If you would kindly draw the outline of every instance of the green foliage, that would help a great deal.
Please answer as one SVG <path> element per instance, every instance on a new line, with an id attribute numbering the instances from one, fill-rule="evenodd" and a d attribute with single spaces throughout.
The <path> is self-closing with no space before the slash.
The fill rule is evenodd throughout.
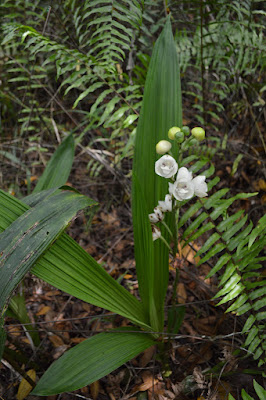
<path id="1" fill-rule="evenodd" d="M 193 16 L 193 23 L 186 24 L 183 29 L 177 28 L 175 37 L 180 58 L 180 72 L 193 77 L 183 88 L 186 94 L 193 97 L 194 107 L 201 114 L 195 116 L 201 124 L 214 122 L 220 119 L 224 111 L 229 112 L 234 118 L 254 103 L 262 104 L 259 100 L 261 96 L 260 92 L 263 87 L 263 80 L 262 75 L 265 68 L 265 43 L 263 37 L 263 19 L 265 12 L 261 9 L 259 4 L 250 0 L 240 1 L 215 0 L 217 1 L 194 4 L 190 9 L 187 5 L 186 12 Z M 182 23 L 173 2 L 172 7 L 173 15 Z M 230 102 L 225 101 L 230 95 Z"/>
<path id="2" fill-rule="evenodd" d="M 259 399 L 260 400 L 264 400 L 266 396 L 266 390 L 254 380 L 253 379 L 253 383 L 255 391 Z M 242 389 L 241 394 L 242 400 L 254 400 L 254 398 L 248 394 L 245 390 L 246 389 Z M 235 398 L 230 394 L 229 393 L 228 400 L 235 400 Z"/>
<path id="3" fill-rule="evenodd" d="M 59 187 L 65 184 L 69 176 L 72 166 L 74 158 L 74 149 L 75 151 L 74 140 L 71 133 L 59 146 L 50 160 L 47 165 L 44 172 L 40 178 L 33 192 L 38 192 L 52 188 Z"/>
<path id="4" fill-rule="evenodd" d="M 166 246 L 161 242 L 152 242 L 151 230 L 149 226 L 148 215 L 165 192 L 167 187 L 167 181 L 154 174 L 154 166 L 157 156 L 155 152 L 156 143 L 162 139 L 171 126 L 180 125 L 182 117 L 181 92 L 178 61 L 171 29 L 170 19 L 168 18 L 166 25 L 155 45 L 150 63 L 144 91 L 144 97 L 137 129 L 133 171 L 134 178 L 133 183 L 133 194 L 132 198 L 136 267 L 139 281 L 140 293 L 145 307 L 149 314 L 151 325 L 156 331 L 162 331 L 164 319 L 164 300 L 168 284 L 169 252 Z M 173 146 L 173 152 L 177 152 L 177 146 Z M 170 224 L 173 225 L 173 219 Z"/>
<path id="5" fill-rule="evenodd" d="M 232 197 L 226 196 L 229 189 L 220 189 L 206 199 L 201 199 L 187 209 L 180 219 L 178 228 L 183 230 L 181 238 L 185 244 L 202 237 L 205 243 L 194 257 L 201 256 L 198 266 L 206 262 L 210 262 L 214 265 L 207 278 L 212 276 L 220 271 L 220 289 L 214 298 L 219 298 L 219 305 L 230 302 L 226 312 L 232 312 L 238 315 L 247 314 L 246 323 L 243 328 L 243 333 L 247 335 L 244 345 L 248 353 L 252 355 L 254 359 L 258 361 L 260 367 L 265 361 L 265 313 L 262 309 L 266 303 L 266 296 L 265 283 L 260 272 L 263 262 L 266 258 L 260 255 L 266 243 L 266 216 L 262 217 L 254 229 L 252 222 L 248 222 L 248 216 L 241 210 L 231 216 L 229 212 L 230 207 L 235 201 L 249 198 L 257 193 L 241 193 Z M 216 184 L 219 179 L 215 178 L 209 184 L 209 188 Z"/>
<path id="6" fill-rule="evenodd" d="M 63 231 L 69 222 L 79 210 L 96 203 L 88 198 L 72 191 L 63 191 L 50 197 L 48 196 L 41 202 L 21 216 L 9 226 L 5 230 L 1 235 L 0 254 L 1 254 L 0 263 L 0 275 L 1 279 L 0 300 L 1 318 L 5 310 L 5 305 L 10 295 L 17 285 L 38 259 L 51 244 Z M 12 199 L 5 192 L 1 191 L 1 216 L 2 224 L 7 225 L 10 217 L 12 218 L 12 210 L 14 209 L 19 212 L 19 207 L 16 207 L 16 201 Z"/>
<path id="7" fill-rule="evenodd" d="M 68 351 L 58 360 L 52 364 L 42 377 L 32 393 L 38 395 L 50 395 L 78 389 L 94 382 L 111 372 L 149 347 L 155 344 L 151 337 L 135 328 L 133 333 L 131 328 L 123 328 L 111 332 L 98 334 L 84 341 Z"/>

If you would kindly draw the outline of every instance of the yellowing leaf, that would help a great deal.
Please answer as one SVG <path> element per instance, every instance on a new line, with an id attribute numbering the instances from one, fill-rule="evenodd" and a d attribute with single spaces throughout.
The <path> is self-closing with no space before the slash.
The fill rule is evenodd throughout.
<path id="1" fill-rule="evenodd" d="M 17 400 L 24 400 L 32 390 L 33 388 L 30 384 L 26 379 L 22 379 L 19 386 L 17 396 Z M 27 374 L 31 379 L 34 383 L 36 379 L 36 374 L 35 370 L 32 369 L 28 371 Z"/>

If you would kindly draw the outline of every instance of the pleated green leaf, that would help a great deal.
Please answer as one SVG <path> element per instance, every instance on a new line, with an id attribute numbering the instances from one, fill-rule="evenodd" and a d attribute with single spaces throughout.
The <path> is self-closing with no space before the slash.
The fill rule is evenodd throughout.
<path id="1" fill-rule="evenodd" d="M 45 169 L 43 174 L 39 180 L 33 192 L 34 194 L 43 190 L 61 186 L 66 184 L 68 178 L 72 167 L 74 156 L 74 149 L 75 149 L 73 137 L 71 133 L 59 146 L 49 161 Z"/>
<path id="2" fill-rule="evenodd" d="M 132 201 L 135 248 L 136 266 L 140 291 L 145 308 L 149 313 L 155 308 L 156 319 L 151 321 L 154 330 L 161 330 L 163 326 L 164 312 L 163 305 L 168 283 L 168 261 L 169 251 L 162 241 L 158 240 L 154 243 L 154 266 L 148 266 L 145 256 L 147 252 L 144 247 L 147 240 L 143 237 L 148 234 L 145 227 L 141 228 L 145 218 L 144 213 L 145 208 L 148 213 L 152 213 L 159 200 L 163 200 L 168 191 L 168 180 L 156 175 L 154 169 L 155 161 L 159 158 L 154 149 L 158 141 L 166 139 L 168 130 L 173 126 L 180 126 L 182 122 L 181 93 L 178 59 L 176 48 L 173 38 L 170 19 L 168 18 L 165 26 L 155 45 L 149 66 L 144 92 L 144 96 L 137 129 L 135 147 L 133 171 L 140 185 L 145 205 L 139 211 L 138 190 L 133 181 L 133 196 Z M 173 225 L 173 216 L 166 214 L 166 222 L 172 229 Z M 162 233 L 168 241 L 169 236 L 166 230 L 162 226 Z M 174 158 L 177 154 L 177 148 L 175 143 L 172 148 Z"/>
<path id="3" fill-rule="evenodd" d="M 147 348 L 153 345 L 154 341 L 147 334 L 140 332 L 131 332 L 126 330 L 123 332 L 118 332 L 102 333 L 87 339 L 65 353 L 62 357 L 55 361 L 40 379 L 32 393 L 34 395 L 47 396 L 69 391 L 73 391 L 90 384 L 111 372 L 136 356 Z"/>
<path id="4" fill-rule="evenodd" d="M 4 310 L 4 306 L 8 298 L 14 289 L 24 276 L 44 252 L 51 244 L 63 231 L 69 222 L 75 215 L 77 211 L 96 203 L 92 200 L 79 194 L 67 191 L 64 191 L 51 197 L 47 198 L 41 203 L 26 212 L 12 223 L 0 236 L 0 279 L 1 283 L 0 292 L 0 309 Z M 7 200 L 5 194 L 1 191 L 2 196 L 1 199 Z"/>
<path id="5" fill-rule="evenodd" d="M 116 282 L 101 266 L 70 237 L 67 234 L 63 233 L 42 257 L 38 259 L 31 271 L 40 278 L 66 292 L 82 300 L 119 314 L 130 319 L 137 324 L 149 329 L 145 321 L 142 304 L 123 287 Z M 0 190 L 0 231 L 4 230 L 14 221 L 28 210 L 29 206 Z"/>

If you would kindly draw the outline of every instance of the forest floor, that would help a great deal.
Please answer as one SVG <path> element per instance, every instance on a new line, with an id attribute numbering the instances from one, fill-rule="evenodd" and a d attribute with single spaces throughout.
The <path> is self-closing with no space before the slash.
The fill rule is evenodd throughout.
<path id="1" fill-rule="evenodd" d="M 197 399 L 226 400 L 230 391 L 238 399 L 243 387 L 252 394 L 252 382 L 257 365 L 250 357 L 244 357 L 245 353 L 241 349 L 244 339 L 240 333 L 246 318 L 224 313 L 225 307 L 216 307 L 217 302 L 211 300 L 217 291 L 218 277 L 204 279 L 213 266 L 207 263 L 197 267 L 194 255 L 203 243 L 195 242 L 179 250 L 175 262 L 169 265 L 170 280 L 166 303 L 166 312 L 170 305 L 174 280 L 177 270 L 180 277 L 177 289 L 177 298 L 180 306 L 185 305 L 185 317 L 178 334 L 172 337 L 167 343 L 160 360 L 155 348 L 151 348 L 102 379 L 78 391 L 47 397 L 47 400 L 110 399 L 180 399 L 184 400 Z M 54 360 L 58 359 L 66 350 L 96 333 L 116 327 L 129 325 L 129 321 L 79 300 L 28 274 L 20 289 L 24 294 L 28 313 L 40 338 L 40 344 L 34 348 L 20 321 L 6 317 L 7 341 L 6 362 L 0 365 L 0 398 L 6 400 L 16 399 L 22 371 L 35 370 L 39 377 Z M 81 212 L 68 228 L 68 233 L 114 277 L 132 293 L 138 297 L 138 286 L 135 268 L 133 231 L 132 227 L 130 197 L 130 180 L 128 176 L 131 166 L 130 160 L 124 162 L 117 174 L 103 168 L 98 177 L 90 178 L 87 169 L 89 157 L 86 153 L 77 153 L 68 183 L 84 194 L 98 201 L 98 206 L 87 212 Z M 266 201 L 266 175 L 262 160 L 265 155 L 262 143 L 258 137 L 250 138 L 248 124 L 239 123 L 237 132 L 228 137 L 226 149 L 217 152 L 214 161 L 216 172 L 221 179 L 218 188 L 229 187 L 232 194 L 243 192 L 258 192 L 258 196 L 233 203 L 232 213 L 244 208 L 254 223 L 264 214 Z M 25 176 L 18 168 L 5 160 L 1 162 L 1 188 L 12 191 L 12 184 L 16 182 L 20 192 L 26 194 Z M 234 161 L 239 153 L 243 155 L 236 172 L 232 173 Z M 32 400 L 45 398 L 28 395 L 27 399 Z M 41 175 L 41 170 L 32 170 L 32 175 Z"/>

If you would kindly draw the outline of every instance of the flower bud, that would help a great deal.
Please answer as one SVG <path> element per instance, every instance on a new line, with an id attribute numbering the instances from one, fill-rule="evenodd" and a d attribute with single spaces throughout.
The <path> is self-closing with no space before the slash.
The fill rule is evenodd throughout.
<path id="1" fill-rule="evenodd" d="M 156 153 L 162 155 L 166 153 L 170 150 L 172 146 L 171 143 L 165 140 L 162 140 L 158 142 L 156 146 Z"/>
<path id="2" fill-rule="evenodd" d="M 168 134 L 168 138 L 172 140 L 176 139 L 175 138 L 176 133 L 179 132 L 180 132 L 180 128 L 178 127 L 173 127 L 169 129 Z"/>
<path id="3" fill-rule="evenodd" d="M 182 126 L 181 131 L 182 133 L 183 131 L 184 135 L 188 136 L 190 133 L 190 128 L 187 126 Z"/>
<path id="4" fill-rule="evenodd" d="M 175 135 L 175 139 L 177 142 L 178 143 L 182 143 L 184 140 L 184 134 L 181 130 L 179 133 L 178 131 Z"/>
<path id="5" fill-rule="evenodd" d="M 203 128 L 199 127 L 196 127 L 191 130 L 191 134 L 199 141 L 201 141 L 205 139 L 205 130 Z"/>

